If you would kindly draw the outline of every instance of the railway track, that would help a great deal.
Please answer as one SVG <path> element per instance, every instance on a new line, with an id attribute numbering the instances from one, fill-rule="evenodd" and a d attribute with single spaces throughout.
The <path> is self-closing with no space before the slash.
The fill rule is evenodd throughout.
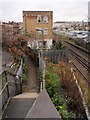
<path id="1" fill-rule="evenodd" d="M 81 68 L 79 67 L 79 65 L 78 65 L 79 63 L 78 64 L 75 64 L 75 62 L 73 62 L 71 58 L 68 60 L 71 61 L 72 64 L 73 64 L 73 65 L 90 85 L 90 80 L 89 80 L 89 72 L 86 70 L 84 71 L 81 70 Z M 72 56 L 69 56 L 72 57 Z M 75 61 L 75 60 L 74 61 Z"/>
<path id="2" fill-rule="evenodd" d="M 84 51 L 81 49 L 80 49 L 73 45 L 68 43 L 66 43 L 66 45 L 68 49 L 69 53 L 69 56 L 70 62 L 71 60 L 73 65 L 81 74 L 88 82 L 90 84 L 89 76 L 90 70 L 90 61 L 89 63 L 90 55 L 89 56 L 88 52 Z"/>
<path id="3" fill-rule="evenodd" d="M 90 71 L 90 62 L 84 58 L 82 57 L 78 54 L 70 49 L 69 48 L 69 52 L 81 65 L 82 63 L 83 68 L 84 66 L 85 68 L 89 73 Z"/>
<path id="4" fill-rule="evenodd" d="M 90 51 L 89 50 L 82 47 L 78 45 L 65 41 L 65 44 L 67 44 L 75 48 L 76 48 L 82 52 L 83 55 L 85 52 L 85 54 L 90 55 Z"/>

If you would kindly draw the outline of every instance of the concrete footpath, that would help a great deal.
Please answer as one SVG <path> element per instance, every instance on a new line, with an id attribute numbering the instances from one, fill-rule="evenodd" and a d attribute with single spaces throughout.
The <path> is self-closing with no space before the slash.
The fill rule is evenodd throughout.
<path id="1" fill-rule="evenodd" d="M 27 65 L 27 72 L 26 85 L 24 86 L 26 86 L 24 91 L 22 92 L 36 93 L 37 93 L 37 74 L 38 68 L 37 67 L 31 59 L 27 56 L 25 56 L 25 60 Z"/>

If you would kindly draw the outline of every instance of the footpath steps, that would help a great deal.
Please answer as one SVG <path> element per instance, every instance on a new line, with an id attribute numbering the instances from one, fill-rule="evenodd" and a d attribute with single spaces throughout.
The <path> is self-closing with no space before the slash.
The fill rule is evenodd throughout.
<path id="1" fill-rule="evenodd" d="M 19 95 L 18 95 L 12 98 L 11 98 L 10 102 L 7 107 L 7 108 L 4 113 L 3 116 L 3 118 L 25 118 L 25 117 L 32 106 L 34 102 L 38 96 L 38 94 L 36 93 L 24 93 Z"/>
<path id="2" fill-rule="evenodd" d="M 25 93 L 12 97 L 15 98 L 37 98 L 38 96 L 38 94 L 36 93 Z"/>
<path id="3" fill-rule="evenodd" d="M 31 108 L 28 112 L 25 118 L 29 118 L 27 119 L 32 118 L 39 118 L 40 119 L 41 117 L 41 120 L 45 120 L 45 118 L 49 120 L 52 120 L 52 118 L 56 120 L 61 120 L 61 117 L 57 111 L 48 94 L 46 90 L 44 88 L 41 93 L 40 91 L 40 93 L 36 100 Z"/>

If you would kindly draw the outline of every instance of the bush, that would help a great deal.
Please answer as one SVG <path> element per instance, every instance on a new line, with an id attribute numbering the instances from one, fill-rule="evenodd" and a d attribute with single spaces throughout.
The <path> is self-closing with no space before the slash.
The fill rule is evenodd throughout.
<path id="1" fill-rule="evenodd" d="M 58 75 L 54 72 L 52 71 L 54 70 L 50 70 L 50 69 L 46 71 L 46 88 L 48 93 L 51 98 L 51 99 L 59 113 L 62 117 L 63 118 L 68 118 L 66 119 L 72 118 L 76 118 L 76 114 L 68 110 L 69 107 L 68 107 L 70 103 L 70 100 L 69 99 L 65 99 L 65 98 L 62 93 L 63 93 L 61 86 L 60 80 Z"/>
<path id="2" fill-rule="evenodd" d="M 22 67 L 23 67 L 23 72 L 22 79 L 24 83 L 26 80 L 26 78 L 27 66 L 25 62 L 25 60 Z"/>
<path id="3" fill-rule="evenodd" d="M 54 95 L 55 93 L 60 91 L 60 82 L 59 78 L 57 74 L 46 71 L 46 87 L 48 94 L 49 92 L 50 97 L 53 97 L 53 93 Z"/>
<path id="4" fill-rule="evenodd" d="M 26 74 L 24 73 L 23 72 L 22 79 L 24 83 L 26 79 Z"/>

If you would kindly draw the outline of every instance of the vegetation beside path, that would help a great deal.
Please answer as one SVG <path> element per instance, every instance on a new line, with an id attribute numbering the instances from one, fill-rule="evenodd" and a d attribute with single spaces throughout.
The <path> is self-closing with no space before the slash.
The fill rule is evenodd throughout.
<path id="1" fill-rule="evenodd" d="M 49 95 L 51 99 L 59 113 L 62 117 L 62 119 L 66 119 L 67 117 L 67 120 L 69 120 L 73 118 L 83 118 L 87 119 L 86 118 L 83 106 L 81 102 L 80 94 L 79 93 L 76 85 L 75 84 L 75 80 L 74 82 L 71 74 L 70 71 L 66 70 L 67 67 L 66 66 L 64 63 L 55 64 L 51 63 L 47 63 L 46 68 L 46 88 Z"/>

